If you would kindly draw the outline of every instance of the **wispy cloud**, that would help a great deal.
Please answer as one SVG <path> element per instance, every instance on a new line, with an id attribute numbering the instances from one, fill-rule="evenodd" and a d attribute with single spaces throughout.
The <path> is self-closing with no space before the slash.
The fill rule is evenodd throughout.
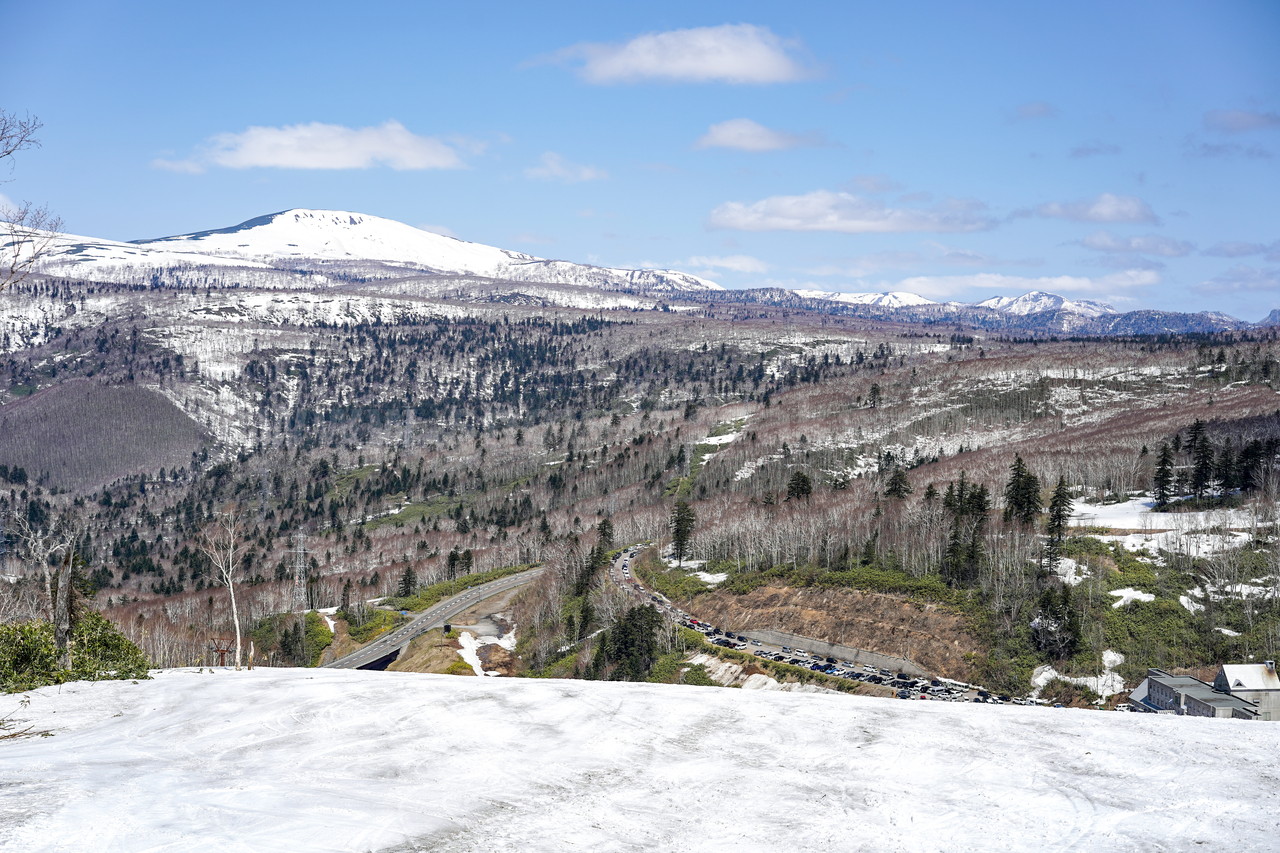
<path id="1" fill-rule="evenodd" d="M 763 84 L 798 81 L 812 75 L 795 57 L 800 44 L 779 37 L 767 28 L 748 24 L 727 24 L 644 34 L 624 43 L 581 43 L 562 50 L 550 58 L 554 61 L 580 62 L 579 76 L 593 84 L 629 83 L 650 80 L 673 82 L 717 82 L 735 84 Z"/>
<path id="2" fill-rule="evenodd" d="M 1196 289 L 1204 293 L 1232 293 L 1269 291 L 1280 293 L 1280 270 L 1260 268 L 1244 265 L 1238 265 L 1218 276 L 1200 284 Z"/>
<path id="3" fill-rule="evenodd" d="M 1075 276 L 1054 276 L 1026 277 L 992 273 L 952 276 L 918 276 L 900 280 L 893 289 L 911 292 L 932 298 L 946 298 L 976 291 L 1002 293 L 1037 291 L 1076 293 L 1096 295 L 1122 302 L 1130 291 L 1159 284 L 1160 274 L 1150 270 L 1125 270 L 1099 277 Z"/>
<path id="4" fill-rule="evenodd" d="M 415 227 L 421 230 L 453 238 L 457 238 L 456 232 L 447 226 L 434 224 L 420 224 Z"/>
<path id="5" fill-rule="evenodd" d="M 1243 145 L 1235 143 L 1219 142 L 1205 142 L 1192 135 L 1184 139 L 1184 153 L 1188 156 L 1206 158 L 1225 158 L 1242 157 L 1250 159 L 1272 159 L 1273 153 L 1269 150 L 1257 145 Z"/>
<path id="6" fill-rule="evenodd" d="M 1268 244 L 1236 241 L 1220 242 L 1204 251 L 1205 255 L 1230 258 L 1244 257 L 1254 255 L 1264 255 L 1267 261 L 1280 262 L 1280 239 Z"/>
<path id="7" fill-rule="evenodd" d="M 1274 128 L 1280 128 L 1280 113 L 1242 110 L 1212 110 L 1204 114 L 1204 125 L 1207 129 L 1227 133 L 1237 133 Z"/>
<path id="8" fill-rule="evenodd" d="M 211 167 L 239 169 L 252 168 L 311 169 L 319 170 L 362 169 L 383 166 L 398 170 L 456 169 L 465 166 L 454 147 L 436 138 L 414 134 L 397 121 L 391 120 L 379 126 L 358 128 L 316 122 L 278 127 L 252 126 L 241 132 L 217 134 L 201 145 L 193 157 L 183 160 L 157 159 L 151 164 L 157 168 L 184 173 L 200 173 Z"/>
<path id="9" fill-rule="evenodd" d="M 1095 198 L 1069 202 L 1052 202 L 1040 205 L 1034 211 L 1038 216 L 1084 222 L 1117 223 L 1158 223 L 1158 218 L 1146 202 L 1136 197 L 1103 193 Z"/>
<path id="10" fill-rule="evenodd" d="M 855 176 L 851 181 L 852 185 L 863 192 L 875 194 L 891 192 L 902 189 L 902 185 L 883 174 L 864 174 Z"/>
<path id="11" fill-rule="evenodd" d="M 684 261 L 677 262 L 676 268 L 686 267 L 701 270 L 726 270 L 735 272 L 757 274 L 766 273 L 769 269 L 769 265 L 756 257 L 739 254 L 726 256 L 694 256 Z"/>
<path id="12" fill-rule="evenodd" d="M 985 214 L 985 206 L 969 201 L 953 201 L 927 208 L 895 208 L 849 193 L 820 190 L 803 195 L 770 197 L 753 203 L 727 202 L 714 209 L 709 218 L 710 227 L 752 231 L 783 231 L 857 233 L 951 232 L 977 231 L 993 227 L 995 222 Z"/>
<path id="13" fill-rule="evenodd" d="M 1022 120 L 1046 118 L 1057 116 L 1057 109 L 1052 104 L 1042 101 L 1033 101 L 1020 104 L 1015 110 L 1015 118 Z"/>
<path id="14" fill-rule="evenodd" d="M 750 119 L 738 118 L 711 125 L 707 131 L 694 145 L 698 148 L 728 148 L 752 152 L 764 152 L 824 145 L 824 138 L 819 134 L 794 134 L 768 128 Z"/>
<path id="15" fill-rule="evenodd" d="M 541 180 L 552 180 L 567 183 L 575 183 L 603 179 L 607 177 L 607 172 L 596 167 L 572 163 L 555 152 L 547 152 L 542 155 L 539 165 L 525 169 L 526 177 Z"/>
<path id="16" fill-rule="evenodd" d="M 1070 150 L 1070 156 L 1077 159 L 1098 156 L 1115 155 L 1120 153 L 1121 149 L 1118 145 L 1097 141 L 1093 141 L 1080 144 Z"/>
<path id="17" fill-rule="evenodd" d="M 1080 243 L 1084 247 L 1098 251 L 1116 253 L 1150 254 L 1165 257 L 1184 257 L 1195 248 L 1191 243 L 1157 235 L 1132 236 L 1124 237 L 1105 231 L 1099 231 L 1085 237 Z"/>

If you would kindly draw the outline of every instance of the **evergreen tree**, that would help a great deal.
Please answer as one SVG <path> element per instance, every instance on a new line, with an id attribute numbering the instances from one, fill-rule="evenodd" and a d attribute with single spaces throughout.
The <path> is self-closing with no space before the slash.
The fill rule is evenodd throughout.
<path id="1" fill-rule="evenodd" d="M 397 589 L 397 593 L 398 597 L 408 597 L 412 595 L 416 589 L 417 583 L 416 573 L 411 566 L 406 566 L 400 577 Z"/>
<path id="2" fill-rule="evenodd" d="M 1010 477 L 1004 492 L 1006 504 L 1003 516 L 1005 521 L 1014 521 L 1028 526 L 1034 523 L 1042 508 L 1040 497 L 1040 481 L 1026 466 L 1020 456 L 1016 456 L 1010 471 Z"/>
<path id="3" fill-rule="evenodd" d="M 1192 449 L 1191 489 L 1196 498 L 1202 498 L 1215 481 L 1215 459 L 1211 441 L 1202 434 Z"/>
<path id="4" fill-rule="evenodd" d="M 1069 519 L 1072 512 L 1072 497 L 1066 483 L 1065 476 L 1061 476 L 1052 496 L 1049 508 L 1049 517 L 1046 531 L 1051 541 L 1054 545 L 1061 543 L 1067 529 Z"/>
<path id="5" fill-rule="evenodd" d="M 788 483 L 787 490 L 787 500 L 798 499 L 802 498 L 808 501 L 812 493 L 812 482 L 809 476 L 802 471 L 797 470 L 792 475 Z"/>
<path id="6" fill-rule="evenodd" d="M 892 499 L 903 500 L 913 491 L 903 468 L 896 466 L 890 476 L 885 489 L 885 496 Z"/>
<path id="7" fill-rule="evenodd" d="M 1161 447 L 1153 478 L 1153 489 L 1154 505 L 1157 510 L 1165 508 L 1173 496 L 1173 488 L 1175 480 L 1173 451 L 1168 443 L 1164 443 Z"/>
<path id="8" fill-rule="evenodd" d="M 696 514 L 686 501 L 677 501 L 672 510 L 670 518 L 670 526 L 673 549 L 678 562 L 682 564 L 683 559 L 686 554 L 692 533 L 696 523 Z"/>

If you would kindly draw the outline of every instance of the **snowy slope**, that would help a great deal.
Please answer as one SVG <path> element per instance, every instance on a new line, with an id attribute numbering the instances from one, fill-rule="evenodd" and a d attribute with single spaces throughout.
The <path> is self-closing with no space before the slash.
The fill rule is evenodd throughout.
<path id="1" fill-rule="evenodd" d="M 385 275 L 388 269 L 470 275 L 513 281 L 669 292 L 720 290 L 719 284 L 677 271 L 606 268 L 547 259 L 447 237 L 387 219 L 349 212 L 298 209 L 262 216 L 229 228 L 127 243 L 60 234 L 41 264 L 41 271 L 53 275 L 145 283 L 152 271 L 213 268 L 244 270 L 239 282 L 246 286 L 289 287 L 324 285 L 328 281 L 296 275 L 293 270 L 331 268 Z"/>
<path id="2" fill-rule="evenodd" d="M 1048 311 L 1064 311 L 1088 317 L 1095 317 L 1116 313 L 1112 307 L 1100 302 L 1085 300 L 1069 300 L 1063 297 L 1041 291 L 1032 291 L 1020 296 L 1014 297 L 997 296 L 975 303 L 981 307 L 987 307 L 999 311 L 1023 316 Z"/>
<path id="3" fill-rule="evenodd" d="M 555 261 L 444 236 L 384 218 L 342 211 L 294 209 L 252 219 L 232 227 L 135 243 L 144 249 L 178 250 L 218 257 L 237 257 L 274 262 L 289 260 L 368 260 L 451 273 L 461 273 L 519 281 L 645 287 L 670 290 L 716 290 L 719 285 L 678 271 L 621 270 Z"/>
<path id="4" fill-rule="evenodd" d="M 915 294 L 906 292 L 854 293 L 833 292 L 817 290 L 796 290 L 795 294 L 807 298 L 822 299 L 853 304 L 862 304 L 893 308 L 927 305 L 933 305 L 938 303 Z"/>
<path id="5" fill-rule="evenodd" d="M 0 741 L 0 852 L 47 851 L 560 851 L 1143 850 L 1273 850 L 1280 791 L 1274 784 L 1275 727 L 1266 723 L 655 685 L 433 676 L 404 673 L 260 669 L 252 673 L 169 671 L 148 682 L 78 683 L 0 699 L 0 719 L 10 715 L 55 732 L 53 737 Z"/>

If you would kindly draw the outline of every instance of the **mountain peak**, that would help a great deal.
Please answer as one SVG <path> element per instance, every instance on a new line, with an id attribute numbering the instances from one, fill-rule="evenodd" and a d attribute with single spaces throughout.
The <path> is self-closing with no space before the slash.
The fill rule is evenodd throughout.
<path id="1" fill-rule="evenodd" d="M 1016 297 L 998 296 L 981 301 L 977 305 L 1006 313 L 1026 315 L 1049 311 L 1062 311 L 1092 317 L 1116 313 L 1114 308 L 1104 303 L 1087 300 L 1070 300 L 1056 294 L 1035 290 Z"/>

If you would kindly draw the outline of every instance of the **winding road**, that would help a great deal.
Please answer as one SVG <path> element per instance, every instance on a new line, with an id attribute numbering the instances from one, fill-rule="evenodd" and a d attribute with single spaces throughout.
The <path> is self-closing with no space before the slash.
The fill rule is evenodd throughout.
<path id="1" fill-rule="evenodd" d="M 441 601 L 414 617 L 411 621 L 354 652 L 323 665 L 323 668 L 356 669 L 367 667 L 397 652 L 415 638 L 432 629 L 443 626 L 445 622 L 481 601 L 528 583 L 540 576 L 544 569 L 540 567 L 498 579 L 470 589 Z"/>

